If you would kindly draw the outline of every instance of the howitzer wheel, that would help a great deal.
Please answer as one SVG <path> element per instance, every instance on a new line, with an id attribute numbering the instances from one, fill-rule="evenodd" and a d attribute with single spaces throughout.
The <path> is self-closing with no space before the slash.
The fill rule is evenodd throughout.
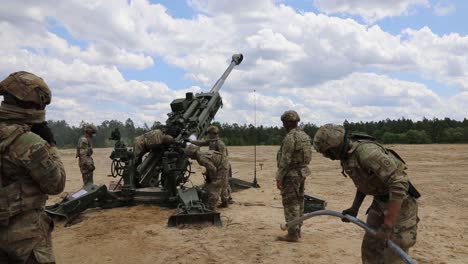
<path id="1" fill-rule="evenodd" d="M 120 176 L 122 176 L 124 172 L 125 168 L 125 163 L 118 159 L 113 159 L 111 165 L 111 176 L 115 177 Z"/>

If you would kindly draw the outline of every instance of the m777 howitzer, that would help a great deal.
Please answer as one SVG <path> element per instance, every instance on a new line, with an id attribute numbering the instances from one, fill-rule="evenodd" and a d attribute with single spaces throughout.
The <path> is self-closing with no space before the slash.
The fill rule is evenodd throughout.
<path id="1" fill-rule="evenodd" d="M 111 176 L 120 177 L 119 183 L 110 190 L 104 185 L 87 184 L 81 189 L 65 198 L 60 202 L 54 205 L 46 207 L 46 211 L 52 215 L 65 217 L 68 223 L 74 219 L 80 212 L 93 207 L 109 208 L 140 203 L 149 203 L 170 206 L 178 206 L 179 210 L 178 214 L 170 217 L 168 224 L 172 226 L 180 224 L 199 222 L 210 222 L 217 225 L 221 224 L 219 213 L 206 209 L 199 196 L 199 188 L 187 188 L 183 185 L 188 181 L 191 173 L 190 162 L 187 156 L 183 152 L 187 139 L 196 139 L 206 135 L 206 130 L 222 105 L 222 101 L 219 91 L 233 68 L 244 60 L 242 54 L 234 54 L 231 63 L 209 92 L 204 92 L 196 94 L 187 93 L 185 98 L 176 99 L 170 104 L 171 108 L 164 130 L 175 138 L 175 142 L 169 145 L 159 145 L 151 150 L 141 164 L 137 166 L 133 151 L 120 141 L 120 136 L 116 133 L 110 137 L 117 141 L 111 156 L 112 161 L 111 170 Z M 250 183 L 237 180 L 242 185 L 247 188 Z"/>

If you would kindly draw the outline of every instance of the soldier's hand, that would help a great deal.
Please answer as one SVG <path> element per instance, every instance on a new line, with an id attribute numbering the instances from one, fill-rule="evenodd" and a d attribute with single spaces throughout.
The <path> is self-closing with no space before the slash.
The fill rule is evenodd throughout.
<path id="1" fill-rule="evenodd" d="M 280 190 L 282 190 L 283 185 L 282 180 L 277 180 L 277 188 Z"/>
<path id="2" fill-rule="evenodd" d="M 342 211 L 342 214 L 346 215 L 350 215 L 351 216 L 356 217 L 358 213 L 358 209 L 352 208 L 352 207 Z M 342 221 L 345 222 L 349 222 L 349 220 L 345 218 L 342 218 Z"/>
<path id="3" fill-rule="evenodd" d="M 54 136 L 52 132 L 48 126 L 46 122 L 41 123 L 37 124 L 33 124 L 30 131 L 38 135 L 46 141 L 51 145 L 55 145 L 56 143 Z"/>

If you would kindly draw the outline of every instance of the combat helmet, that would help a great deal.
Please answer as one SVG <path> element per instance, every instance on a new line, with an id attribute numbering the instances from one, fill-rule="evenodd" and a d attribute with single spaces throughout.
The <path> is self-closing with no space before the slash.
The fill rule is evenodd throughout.
<path id="1" fill-rule="evenodd" d="M 218 127 L 214 125 L 210 125 L 207 129 L 207 133 L 217 134 L 219 133 L 219 129 Z"/>
<path id="2" fill-rule="evenodd" d="M 337 152 L 342 145 L 344 141 L 345 135 L 345 130 L 343 126 L 331 124 L 326 124 L 319 128 L 314 137 L 313 142 L 314 147 L 316 151 L 326 155 L 324 156 L 330 156 L 328 152 L 332 151 Z"/>
<path id="3" fill-rule="evenodd" d="M 195 157 L 196 152 L 199 151 L 200 147 L 196 146 L 197 145 L 190 144 L 189 146 L 188 144 L 184 150 L 184 153 L 189 157 Z"/>
<path id="4" fill-rule="evenodd" d="M 39 77 L 34 74 L 24 71 L 19 71 L 11 74 L 6 78 L 0 82 L 0 95 L 5 96 L 4 101 L 13 100 L 8 96 L 12 96 L 18 105 L 19 107 L 28 108 L 35 108 L 44 109 L 46 105 L 50 104 L 51 100 L 51 92 L 48 86 L 43 79 Z M 34 107 L 30 107 L 32 103 Z"/>
<path id="5" fill-rule="evenodd" d="M 83 128 L 85 132 L 87 132 L 93 134 L 97 133 L 97 129 L 95 125 L 91 124 L 85 124 Z"/>
<path id="6" fill-rule="evenodd" d="M 287 110 L 289 111 L 285 111 L 281 116 L 281 121 L 286 121 L 299 122 L 300 120 L 300 118 L 297 112 L 293 110 Z"/>

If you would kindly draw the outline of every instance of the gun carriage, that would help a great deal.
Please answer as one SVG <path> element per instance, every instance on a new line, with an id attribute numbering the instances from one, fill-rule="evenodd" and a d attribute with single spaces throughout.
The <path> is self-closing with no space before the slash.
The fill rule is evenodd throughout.
<path id="1" fill-rule="evenodd" d="M 206 209 L 199 196 L 200 189 L 196 187 L 192 188 L 185 187 L 191 173 L 191 163 L 183 151 L 188 139 L 196 139 L 205 136 L 207 128 L 214 118 L 217 112 L 222 106 L 222 100 L 219 91 L 234 67 L 242 62 L 243 54 L 234 54 L 228 67 L 209 92 L 195 93 L 187 92 L 185 98 L 174 99 L 170 105 L 171 109 L 164 128 L 165 132 L 174 136 L 175 140 L 172 144 L 165 146 L 159 145 L 151 149 L 141 164 L 136 164 L 133 148 L 129 148 L 120 139 L 120 131 L 114 130 L 111 135 L 111 139 L 116 141 L 111 156 L 111 177 L 120 177 L 119 181 L 108 190 L 105 185 L 99 185 L 89 184 L 64 198 L 61 202 L 51 206 L 47 206 L 46 210 L 49 214 L 66 218 L 68 223 L 78 216 L 80 212 L 92 207 L 110 208 L 141 203 L 147 203 L 179 207 L 178 213 L 169 219 L 169 225 L 197 222 L 210 222 L 214 224 L 220 224 L 219 213 Z M 242 189 L 255 185 L 238 179 L 230 182 L 238 183 Z"/>

